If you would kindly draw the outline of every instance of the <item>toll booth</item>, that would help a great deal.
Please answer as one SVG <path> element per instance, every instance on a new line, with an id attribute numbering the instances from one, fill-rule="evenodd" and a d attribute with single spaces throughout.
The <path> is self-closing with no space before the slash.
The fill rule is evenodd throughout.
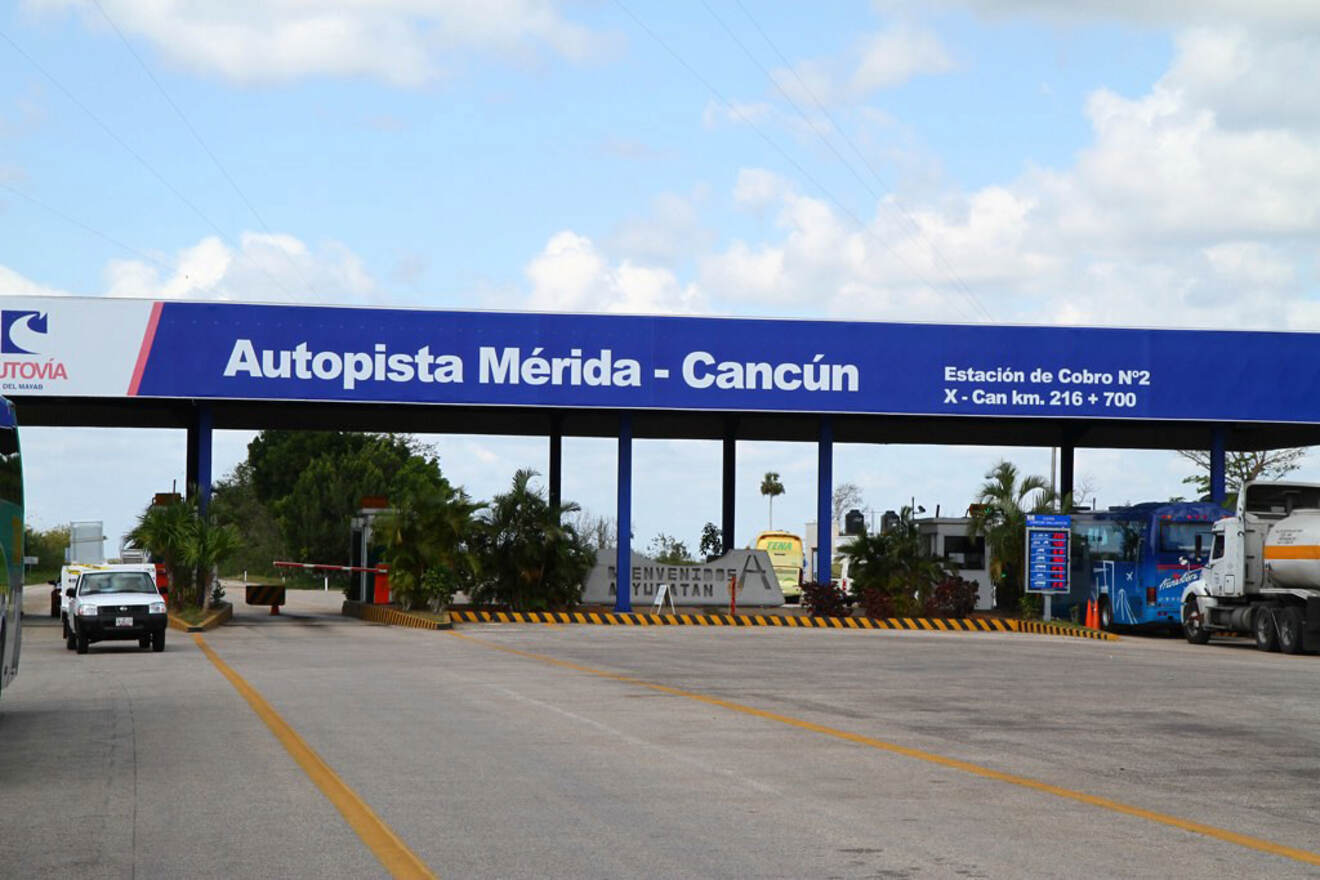
<path id="1" fill-rule="evenodd" d="M 350 566 L 355 569 L 375 569 L 381 566 L 381 546 L 374 540 L 373 528 L 376 518 L 384 514 L 394 512 L 382 504 L 379 506 L 364 506 L 351 521 Z M 385 604 L 390 601 L 387 576 L 372 571 L 354 570 L 355 584 L 354 596 L 357 601 L 372 604 Z"/>

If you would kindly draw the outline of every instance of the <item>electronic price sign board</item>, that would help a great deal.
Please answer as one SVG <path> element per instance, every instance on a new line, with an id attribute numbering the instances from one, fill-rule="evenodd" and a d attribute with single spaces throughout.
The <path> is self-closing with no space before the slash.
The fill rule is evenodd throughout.
<path id="1" fill-rule="evenodd" d="M 1051 515 L 1029 514 L 1027 518 L 1026 539 L 1027 560 L 1025 590 L 1030 593 L 1055 594 L 1068 594 L 1070 587 L 1070 561 L 1071 517 L 1067 515 Z"/>

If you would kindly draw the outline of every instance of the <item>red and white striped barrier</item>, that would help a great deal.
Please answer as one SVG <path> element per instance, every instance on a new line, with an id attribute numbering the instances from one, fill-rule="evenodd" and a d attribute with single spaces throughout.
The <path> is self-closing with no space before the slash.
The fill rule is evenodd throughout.
<path id="1" fill-rule="evenodd" d="M 388 566 L 370 567 L 360 567 L 339 565 L 306 563 L 283 561 L 275 561 L 273 566 L 285 568 L 296 568 L 325 571 L 388 573 Z"/>

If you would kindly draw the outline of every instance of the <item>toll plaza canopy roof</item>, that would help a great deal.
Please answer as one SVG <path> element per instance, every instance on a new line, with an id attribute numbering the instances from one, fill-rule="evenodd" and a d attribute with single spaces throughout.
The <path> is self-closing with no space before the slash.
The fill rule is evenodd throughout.
<path id="1" fill-rule="evenodd" d="M 23 424 L 99 426 L 186 426 L 193 403 L 209 401 L 215 428 L 291 428 L 589 436 L 614 436 L 620 412 L 630 412 L 635 437 L 816 440 L 820 415 L 831 414 L 835 442 L 853 442 L 1169 448 L 1208 448 L 1211 429 L 1225 426 L 1228 449 L 1320 444 L 1320 334 L 522 313 L 7 296 L 0 299 L 0 391 L 15 401 Z"/>

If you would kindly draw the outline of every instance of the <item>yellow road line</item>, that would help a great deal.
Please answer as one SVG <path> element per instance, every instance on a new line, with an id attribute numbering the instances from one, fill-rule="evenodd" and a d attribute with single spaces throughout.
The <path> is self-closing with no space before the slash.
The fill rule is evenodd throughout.
<path id="1" fill-rule="evenodd" d="M 1048 794 L 1103 809 L 1209 837 L 1232 844 L 1312 865 L 1320 865 L 1320 853 L 1291 847 L 1206 824 L 1183 819 L 1110 799 L 995 770 L 972 763 L 799 719 L 695 692 L 688 691 L 543 655 L 524 651 L 451 631 L 453 637 L 518 656 L 602 678 L 635 685 L 868 747 Z"/>
<path id="2" fill-rule="evenodd" d="M 436 880 L 436 876 L 372 810 L 265 700 L 262 696 L 215 653 L 199 633 L 192 636 L 204 653 L 247 702 L 313 782 L 344 817 L 349 825 L 395 878 L 421 878 Z"/>

